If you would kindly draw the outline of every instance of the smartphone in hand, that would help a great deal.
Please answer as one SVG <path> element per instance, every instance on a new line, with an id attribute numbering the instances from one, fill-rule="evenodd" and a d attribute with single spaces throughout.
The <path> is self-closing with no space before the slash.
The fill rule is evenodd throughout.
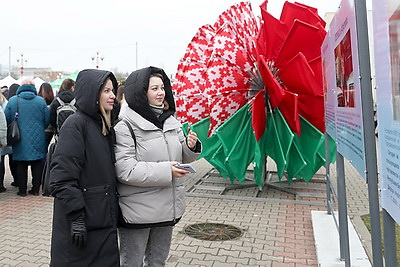
<path id="1" fill-rule="evenodd" d="M 192 173 L 195 173 L 196 171 L 194 167 L 190 164 L 175 164 L 177 165 L 173 165 L 177 168 L 186 170 Z"/>

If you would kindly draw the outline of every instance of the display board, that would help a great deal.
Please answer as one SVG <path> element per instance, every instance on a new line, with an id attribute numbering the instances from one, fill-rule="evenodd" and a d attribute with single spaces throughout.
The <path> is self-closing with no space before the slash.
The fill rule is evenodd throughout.
<path id="1" fill-rule="evenodd" d="M 400 223 L 400 150 L 400 0 L 373 0 L 373 15 L 375 52 L 377 96 L 378 141 L 380 180 L 382 207 L 386 209 L 396 222 Z"/>
<path id="2" fill-rule="evenodd" d="M 338 152 L 348 159 L 357 170 L 361 176 L 365 178 L 365 155 L 364 140 L 362 118 L 361 93 L 359 75 L 357 40 L 355 12 L 354 2 L 349 0 L 343 0 L 335 16 L 330 24 L 328 33 L 321 48 L 322 50 L 324 77 L 324 85 L 326 89 L 325 101 L 327 133 L 336 140 Z"/>

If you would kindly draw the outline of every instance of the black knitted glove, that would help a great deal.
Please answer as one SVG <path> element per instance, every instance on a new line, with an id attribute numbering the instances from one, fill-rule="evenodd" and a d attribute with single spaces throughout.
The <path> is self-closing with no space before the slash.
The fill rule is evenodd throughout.
<path id="1" fill-rule="evenodd" d="M 71 223 L 71 233 L 72 243 L 79 247 L 80 247 L 84 246 L 87 240 L 87 231 L 85 221 L 85 216 L 83 212 L 82 213 L 82 214 L 74 220 Z"/>

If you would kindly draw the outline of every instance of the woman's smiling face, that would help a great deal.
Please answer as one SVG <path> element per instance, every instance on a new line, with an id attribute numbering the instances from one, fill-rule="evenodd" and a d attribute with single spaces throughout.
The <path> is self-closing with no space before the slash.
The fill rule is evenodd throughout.
<path id="1" fill-rule="evenodd" d="M 148 103 L 151 105 L 157 106 L 161 106 L 163 103 L 165 97 L 164 84 L 161 78 L 160 77 L 152 76 L 149 80 L 149 86 L 147 92 Z"/>

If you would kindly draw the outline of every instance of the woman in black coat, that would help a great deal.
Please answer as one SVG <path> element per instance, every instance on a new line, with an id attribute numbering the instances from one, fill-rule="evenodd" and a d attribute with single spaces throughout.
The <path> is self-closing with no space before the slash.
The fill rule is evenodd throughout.
<path id="1" fill-rule="evenodd" d="M 114 105 L 117 86 L 117 81 L 111 72 L 99 70 L 83 70 L 78 74 L 75 93 L 77 112 L 72 115 L 65 121 L 57 143 L 50 168 L 50 185 L 51 193 L 55 198 L 54 204 L 52 237 L 50 266 L 119 266 L 119 257 L 117 237 L 117 210 L 115 160 L 113 149 L 114 132 L 111 126 L 113 117 L 111 113 Z"/>

